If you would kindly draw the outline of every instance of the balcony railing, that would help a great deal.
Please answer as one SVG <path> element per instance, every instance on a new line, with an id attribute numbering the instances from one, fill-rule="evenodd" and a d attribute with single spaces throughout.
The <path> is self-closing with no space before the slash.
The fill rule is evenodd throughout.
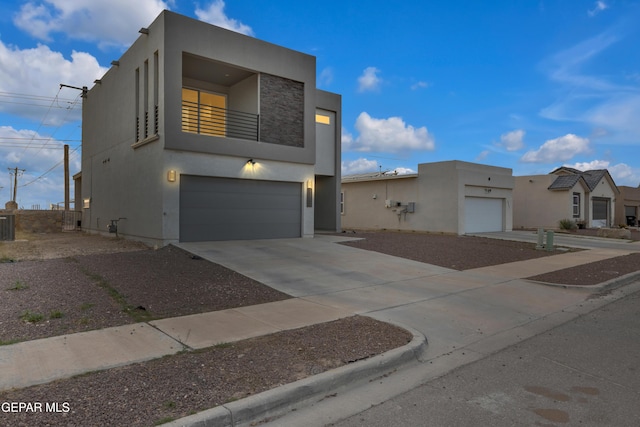
<path id="1" fill-rule="evenodd" d="M 183 132 L 195 133 L 199 134 L 252 140 L 259 141 L 259 115 L 248 113 L 230 110 L 218 107 L 187 101 L 182 101 L 182 128 Z"/>

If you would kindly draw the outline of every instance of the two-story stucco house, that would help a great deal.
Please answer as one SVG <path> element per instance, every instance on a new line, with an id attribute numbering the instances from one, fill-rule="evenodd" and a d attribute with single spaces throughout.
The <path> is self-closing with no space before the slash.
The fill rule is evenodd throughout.
<path id="1" fill-rule="evenodd" d="M 515 180 L 513 221 L 514 229 L 523 228 L 558 228 L 560 220 L 567 219 L 582 223 L 588 227 L 608 227 L 614 224 L 615 212 L 615 204 L 616 198 L 620 193 L 615 183 L 607 170 L 596 170 L 582 171 L 568 167 L 560 167 L 545 175 L 518 176 Z"/>
<path id="2" fill-rule="evenodd" d="M 83 106 L 83 139 L 81 193 L 83 213 L 82 228 L 91 232 L 105 232 L 116 219 L 118 235 L 158 245 L 181 241 L 192 241 L 279 238 L 312 236 L 315 229 L 339 230 L 341 96 L 316 89 L 316 63 L 314 57 L 164 10 L 148 28 L 141 29 L 139 38 L 86 94 Z"/>

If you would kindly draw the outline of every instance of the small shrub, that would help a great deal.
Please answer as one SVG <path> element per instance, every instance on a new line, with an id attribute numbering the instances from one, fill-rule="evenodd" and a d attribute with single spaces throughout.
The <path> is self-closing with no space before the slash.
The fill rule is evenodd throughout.
<path id="1" fill-rule="evenodd" d="M 86 311 L 92 308 L 95 304 L 91 303 L 84 303 L 80 306 L 80 310 L 82 311 Z"/>
<path id="2" fill-rule="evenodd" d="M 0 255 L 0 263 L 12 263 L 16 261 L 12 258 L 6 255 L 2 255 L 1 257 Z"/>
<path id="3" fill-rule="evenodd" d="M 58 310 L 53 310 L 55 311 L 51 311 L 49 317 L 51 319 L 58 319 L 63 317 L 64 315 L 64 313 Z"/>
<path id="4" fill-rule="evenodd" d="M 20 316 L 20 319 L 28 323 L 36 323 L 41 321 L 44 320 L 44 316 L 42 314 L 30 312 L 31 311 L 27 310 Z"/>
<path id="5" fill-rule="evenodd" d="M 13 287 L 7 288 L 7 290 L 15 291 L 27 289 L 28 287 L 26 284 L 18 280 L 19 281 L 16 281 Z"/>
<path id="6" fill-rule="evenodd" d="M 573 231 L 577 230 L 577 226 L 576 222 L 570 219 L 563 219 L 559 221 L 559 226 L 561 230 L 564 230 Z"/>

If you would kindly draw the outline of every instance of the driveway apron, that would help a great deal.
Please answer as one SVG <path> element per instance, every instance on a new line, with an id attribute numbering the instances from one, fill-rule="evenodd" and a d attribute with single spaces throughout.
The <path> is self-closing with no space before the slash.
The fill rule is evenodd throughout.
<path id="1" fill-rule="evenodd" d="M 240 241 L 179 243 L 179 246 L 208 260 L 222 265 L 295 297 L 351 313 L 368 315 L 377 319 L 411 327 L 423 333 L 429 342 L 426 358 L 435 357 L 526 325 L 585 300 L 590 292 L 581 289 L 546 286 L 523 280 L 521 273 L 531 275 L 549 268 L 546 263 L 534 261 L 531 268 L 510 264 L 473 270 L 459 271 L 338 244 L 349 238 L 321 235 L 314 238 Z M 554 256 L 554 269 L 559 269 L 594 261 L 594 256 L 580 258 L 570 253 Z M 620 255 L 619 250 L 597 250 L 596 260 Z"/>

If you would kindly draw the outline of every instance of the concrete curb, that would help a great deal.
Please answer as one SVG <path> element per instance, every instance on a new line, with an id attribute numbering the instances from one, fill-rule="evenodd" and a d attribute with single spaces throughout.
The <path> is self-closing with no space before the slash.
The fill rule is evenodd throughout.
<path id="1" fill-rule="evenodd" d="M 281 416 L 301 406 L 333 397 L 340 391 L 357 383 L 371 380 L 412 364 L 419 364 L 428 344 L 426 337 L 414 329 L 396 324 L 412 333 L 413 337 L 412 341 L 406 345 L 358 362 L 344 366 L 263 392 L 237 401 L 228 403 L 211 409 L 164 424 L 165 427 L 236 427 Z"/>
<path id="2" fill-rule="evenodd" d="M 587 291 L 599 291 L 603 292 L 612 290 L 627 285 L 640 279 L 640 271 L 637 271 L 593 285 L 587 285 L 583 286 L 579 285 L 573 285 L 545 282 L 528 279 L 522 279 L 533 283 L 547 286 L 571 289 L 579 289 Z"/>

